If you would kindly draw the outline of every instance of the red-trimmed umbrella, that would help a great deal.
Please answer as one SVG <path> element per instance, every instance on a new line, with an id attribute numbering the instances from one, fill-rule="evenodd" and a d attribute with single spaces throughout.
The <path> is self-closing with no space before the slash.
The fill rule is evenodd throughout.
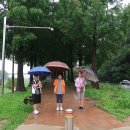
<path id="1" fill-rule="evenodd" d="M 45 64 L 45 67 L 49 68 L 51 71 L 65 71 L 69 70 L 69 69 L 68 65 L 63 62 L 57 61 L 53 61 L 51 62 L 47 62 L 49 63 Z"/>

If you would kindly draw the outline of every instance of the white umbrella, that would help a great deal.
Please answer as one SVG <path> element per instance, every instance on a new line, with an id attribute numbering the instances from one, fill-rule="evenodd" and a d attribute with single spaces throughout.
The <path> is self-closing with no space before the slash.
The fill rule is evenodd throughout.
<path id="1" fill-rule="evenodd" d="M 78 74 L 79 71 L 81 71 L 83 76 L 87 79 L 91 81 L 98 82 L 99 80 L 97 76 L 93 71 L 93 70 L 87 67 L 83 66 L 77 66 L 75 67 L 74 68 L 74 72 L 75 70 Z"/>

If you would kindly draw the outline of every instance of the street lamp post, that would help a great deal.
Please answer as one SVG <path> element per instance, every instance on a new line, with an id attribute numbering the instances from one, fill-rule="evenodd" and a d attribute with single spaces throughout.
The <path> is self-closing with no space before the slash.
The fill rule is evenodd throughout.
<path id="1" fill-rule="evenodd" d="M 26 26 L 14 26 L 6 25 L 6 28 L 20 28 L 33 29 L 50 29 L 52 32 L 54 29 L 50 27 L 44 27 L 32 26 L 34 27 Z"/>
<path id="2" fill-rule="evenodd" d="M 50 29 L 48 30 L 54 31 L 54 29 L 50 27 L 40 27 L 34 26 L 36 27 L 32 26 L 34 27 L 26 26 L 12 26 L 6 25 L 6 22 L 7 18 L 5 15 L 4 19 L 3 28 L 3 41 L 2 54 L 2 88 L 1 95 L 5 94 L 4 93 L 4 75 L 5 61 L 5 42 L 6 32 L 6 28 L 25 28 L 30 29 L 28 28 L 33 29 Z"/>
<path id="3" fill-rule="evenodd" d="M 2 53 L 2 88 L 1 93 L 3 96 L 4 92 L 4 74 L 5 60 L 5 44 L 6 30 L 6 21 L 7 17 L 4 17 L 3 30 L 3 40 Z"/>

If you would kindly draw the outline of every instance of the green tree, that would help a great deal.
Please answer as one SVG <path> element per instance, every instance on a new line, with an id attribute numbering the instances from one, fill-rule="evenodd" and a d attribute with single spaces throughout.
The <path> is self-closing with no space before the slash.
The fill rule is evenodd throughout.
<path id="1" fill-rule="evenodd" d="M 102 65 L 102 66 L 99 70 L 98 72 L 100 77 L 102 81 L 106 81 L 115 83 L 119 83 L 121 81 L 125 79 L 130 80 L 130 71 L 129 67 L 130 63 L 130 49 L 129 49 L 125 47 L 124 48 L 120 50 L 118 54 L 111 59 L 112 60 L 108 61 Z"/>
<path id="2" fill-rule="evenodd" d="M 44 14 L 42 10 L 42 4 L 43 6 L 45 2 L 41 1 L 42 0 L 36 1 L 18 1 L 10 0 L 8 4 L 8 15 L 10 24 L 22 26 L 23 25 L 37 25 L 36 23 L 42 22 L 43 21 L 39 19 L 43 19 Z M 18 74 L 17 85 L 16 90 L 19 91 L 24 91 L 25 89 L 24 85 L 23 72 L 23 64 L 25 60 L 25 55 L 23 54 L 27 51 L 26 48 L 31 44 L 29 44 L 31 40 L 36 39 L 36 35 L 29 30 L 25 29 L 18 29 L 18 28 L 14 30 L 13 45 L 13 49 L 14 47 L 16 61 L 18 62 Z"/>
<path id="3" fill-rule="evenodd" d="M 116 53 L 112 54 L 111 52 L 111 58 L 108 58 L 106 62 L 101 66 L 99 70 L 99 74 L 102 80 L 106 80 L 110 82 L 119 82 L 124 79 L 129 79 L 129 74 L 130 76 L 129 69 L 129 32 L 130 12 L 129 14 L 130 9 L 129 6 L 127 7 L 122 9 L 122 11 L 118 12 L 117 19 L 119 19 L 118 22 L 116 22 L 117 25 L 114 26 L 116 26 L 119 25 L 116 28 L 116 34 L 114 38 L 111 38 L 111 43 L 114 42 L 113 46 L 116 46 L 112 49 L 114 49 L 115 47 Z M 109 54 L 110 56 L 110 53 Z"/>
<path id="4" fill-rule="evenodd" d="M 81 0 L 63 0 L 58 3 L 51 3 L 47 0 L 37 0 L 39 1 L 23 0 L 18 1 L 10 0 L 8 2 L 8 17 L 9 15 L 8 23 L 11 25 L 48 26 L 54 27 L 54 32 L 47 30 L 42 30 L 20 29 L 16 28 L 16 29 L 11 30 L 10 34 L 7 39 L 8 43 L 7 47 L 6 56 L 10 57 L 13 51 L 15 55 L 15 59 L 18 63 L 18 81 L 17 90 L 25 90 L 23 81 L 22 70 L 23 64 L 27 62 L 31 67 L 39 65 L 43 65 L 49 61 L 58 60 L 62 61 L 67 63 L 71 69 L 70 74 L 73 81 L 73 68 L 79 61 L 79 65 L 91 65 L 93 70 L 96 72 L 100 67 L 103 63 L 109 60 L 117 54 L 121 44 L 124 45 L 129 39 L 129 32 L 127 29 L 129 25 L 129 22 L 125 25 L 123 18 L 129 19 L 128 17 L 129 12 L 127 8 L 124 14 L 124 10 L 117 4 L 112 8 L 108 9 L 108 3 L 119 2 L 118 0 L 111 0 L 107 1 L 99 0 L 87 0 L 89 1 Z"/>

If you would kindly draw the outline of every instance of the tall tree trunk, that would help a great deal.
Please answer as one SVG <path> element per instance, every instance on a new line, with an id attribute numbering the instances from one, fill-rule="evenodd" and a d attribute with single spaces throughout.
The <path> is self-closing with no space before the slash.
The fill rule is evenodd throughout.
<path id="1" fill-rule="evenodd" d="M 33 58 L 31 56 L 30 63 L 30 69 L 34 68 L 33 67 Z M 33 79 L 33 75 L 30 75 L 30 78 L 29 87 L 32 83 Z"/>
<path id="2" fill-rule="evenodd" d="M 33 75 L 30 75 L 30 78 L 29 87 L 32 83 L 33 79 Z M 31 58 L 30 65 L 30 69 L 34 68 L 33 67 L 33 63 Z"/>
<path id="3" fill-rule="evenodd" d="M 13 50 L 12 59 L 12 93 L 14 93 L 14 52 Z"/>
<path id="4" fill-rule="evenodd" d="M 23 63 L 24 53 L 24 49 L 21 45 L 21 47 L 19 47 L 18 54 L 18 68 L 17 81 L 16 91 L 25 91 L 26 90 L 24 84 L 23 71 Z"/>
<path id="5" fill-rule="evenodd" d="M 96 51 L 97 47 L 96 49 L 97 43 L 96 42 L 96 38 L 97 37 L 93 36 L 92 47 L 92 69 L 95 73 L 96 71 Z"/>
<path id="6" fill-rule="evenodd" d="M 70 44 L 70 48 L 69 46 L 70 50 L 70 72 L 71 74 L 70 73 L 71 79 L 70 77 L 71 82 L 75 82 L 74 81 L 73 68 L 73 44 Z"/>
<path id="7" fill-rule="evenodd" d="M 66 76 L 68 76 L 68 80 L 71 81 L 70 71 L 68 71 L 68 75 Z"/>
<path id="8" fill-rule="evenodd" d="M 73 44 L 71 43 L 70 45 L 69 43 L 67 47 L 69 51 L 69 57 L 68 64 L 70 68 L 70 71 L 69 69 L 67 76 L 69 77 L 67 79 L 72 82 L 74 82 L 73 69 Z"/>
<path id="9" fill-rule="evenodd" d="M 97 45 L 97 41 L 95 36 L 93 36 L 92 47 L 92 69 L 94 72 L 95 74 L 96 72 L 96 53 Z M 96 82 L 92 82 L 92 86 L 97 89 L 99 89 L 99 83 L 98 82 L 94 83 Z"/>
<path id="10" fill-rule="evenodd" d="M 37 58 L 35 54 L 34 59 L 34 67 L 38 66 L 37 65 Z"/>
<path id="11" fill-rule="evenodd" d="M 70 68 L 71 76 L 71 82 L 74 82 L 74 79 L 73 68 Z"/>
<path id="12" fill-rule="evenodd" d="M 79 66 L 82 66 L 82 45 L 80 43 L 78 44 L 79 48 L 78 54 L 79 62 Z"/>
<path id="13" fill-rule="evenodd" d="M 32 43 L 30 50 L 31 48 L 32 52 L 30 58 L 30 71 L 32 69 L 34 64 L 33 65 L 34 59 L 34 52 L 33 54 L 34 48 L 33 50 L 34 46 Z M 28 86 L 31 86 L 33 79 L 33 75 L 30 75 L 30 81 Z"/>
<path id="14" fill-rule="evenodd" d="M 66 71 L 63 72 L 64 78 L 65 81 L 66 79 Z"/>
<path id="15" fill-rule="evenodd" d="M 92 69 L 94 72 L 95 74 L 96 72 L 96 57 L 97 43 L 97 17 L 98 16 L 94 15 L 94 20 L 93 18 L 94 25 L 94 29 L 92 41 Z M 96 82 L 92 82 L 92 86 L 95 88 L 99 89 L 99 85 L 98 82 L 94 83 Z"/>

